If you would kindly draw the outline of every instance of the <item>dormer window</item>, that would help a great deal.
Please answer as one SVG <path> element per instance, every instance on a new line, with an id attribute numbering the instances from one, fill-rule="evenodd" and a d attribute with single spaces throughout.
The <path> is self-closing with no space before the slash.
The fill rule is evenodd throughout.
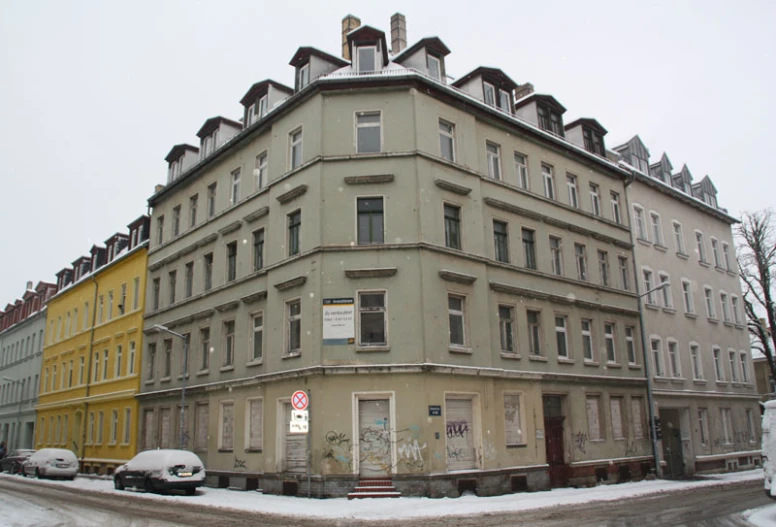
<path id="1" fill-rule="evenodd" d="M 540 128 L 560 136 L 564 138 L 564 134 L 561 114 L 548 106 L 541 104 L 537 104 L 537 109 Z"/>
<path id="2" fill-rule="evenodd" d="M 259 101 L 258 114 L 258 118 L 262 118 L 267 113 L 268 109 L 268 95 L 264 95 Z"/>
<path id="3" fill-rule="evenodd" d="M 507 113 L 512 113 L 511 108 L 511 97 L 509 92 L 503 90 L 499 90 L 499 108 L 503 111 Z"/>
<path id="4" fill-rule="evenodd" d="M 427 67 L 428 75 L 432 78 L 436 80 L 441 81 L 441 63 L 440 59 L 432 55 L 427 54 Z"/>
<path id="5" fill-rule="evenodd" d="M 495 89 L 493 85 L 487 82 L 483 82 L 483 88 L 484 102 L 491 106 L 496 106 L 496 93 Z"/>
<path id="6" fill-rule="evenodd" d="M 597 154 L 601 156 L 605 156 L 604 143 L 602 134 L 587 127 L 583 127 L 583 132 L 584 146 L 587 151 Z"/>
<path id="7" fill-rule="evenodd" d="M 210 134 L 202 139 L 201 160 L 207 157 L 214 152 L 217 147 L 218 133 L 218 128 Z"/>
<path id="8" fill-rule="evenodd" d="M 309 84 L 310 80 L 310 65 L 311 64 L 307 63 L 299 68 L 298 79 L 298 89 L 300 90 Z"/>
<path id="9" fill-rule="evenodd" d="M 359 46 L 357 49 L 357 70 L 359 73 L 374 72 L 376 68 L 377 57 L 376 59 L 377 50 L 377 46 Z"/>
<path id="10" fill-rule="evenodd" d="M 257 108 L 256 104 L 251 104 L 248 109 L 247 116 L 248 117 L 247 122 L 248 127 L 258 120 Z"/>
<path id="11" fill-rule="evenodd" d="M 648 161 L 640 157 L 635 154 L 631 155 L 631 165 L 640 171 L 645 174 L 649 174 L 648 167 Z"/>
<path id="12" fill-rule="evenodd" d="M 183 159 L 179 158 L 169 164 L 168 175 L 168 182 L 172 182 L 180 177 L 182 170 Z"/>

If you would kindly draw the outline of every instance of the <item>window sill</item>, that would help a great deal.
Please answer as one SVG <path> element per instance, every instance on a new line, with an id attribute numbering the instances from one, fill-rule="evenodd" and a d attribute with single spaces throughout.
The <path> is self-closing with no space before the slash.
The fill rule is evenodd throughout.
<path id="1" fill-rule="evenodd" d="M 591 359 L 585 359 L 583 363 L 584 363 L 585 366 L 596 367 L 600 366 L 600 363 Z"/>
<path id="2" fill-rule="evenodd" d="M 655 243 L 654 246 L 654 248 L 662 252 L 667 252 L 669 248 L 661 244 Z"/>
<path id="3" fill-rule="evenodd" d="M 734 325 L 732 322 L 728 321 L 723 321 L 724 326 L 731 327 L 735 326 Z"/>
<path id="4" fill-rule="evenodd" d="M 177 378 L 177 380 L 183 380 L 184 376 L 185 375 L 178 375 Z M 190 374 L 186 373 L 185 376 L 185 377 L 187 380 L 190 379 Z"/>
<path id="5" fill-rule="evenodd" d="M 653 378 L 654 381 L 663 383 L 664 382 L 666 383 L 670 381 L 670 379 L 671 378 L 660 375 L 655 375 Z"/>
<path id="6" fill-rule="evenodd" d="M 522 357 L 518 354 L 516 353 L 501 351 L 500 355 L 502 359 L 514 360 L 518 360 Z"/>
<path id="7" fill-rule="evenodd" d="M 518 444 L 508 444 L 505 446 L 509 449 L 510 448 L 525 448 L 529 445 L 526 443 L 522 443 Z"/>
<path id="8" fill-rule="evenodd" d="M 645 302 L 644 305 L 645 308 L 657 311 L 658 310 L 661 308 L 658 305 L 653 303 Z"/>
<path id="9" fill-rule="evenodd" d="M 676 254 L 677 257 L 682 259 L 687 260 L 689 259 L 689 255 L 683 252 L 677 251 Z"/>
<path id="10" fill-rule="evenodd" d="M 719 324 L 719 319 L 718 319 L 714 317 L 707 317 L 708 322 L 715 324 Z"/>
<path id="11" fill-rule="evenodd" d="M 262 453 L 263 450 L 260 448 L 246 448 L 245 451 L 247 453 Z"/>
<path id="12" fill-rule="evenodd" d="M 573 359 L 562 357 L 558 357 L 557 361 L 558 361 L 559 364 L 567 364 L 572 365 L 576 363 L 577 362 Z"/>
<path id="13" fill-rule="evenodd" d="M 678 383 L 684 383 L 687 379 L 681 376 L 676 376 L 678 377 L 672 377 L 670 378 L 671 382 Z"/>
<path id="14" fill-rule="evenodd" d="M 693 382 L 693 384 L 698 385 L 707 385 L 708 383 L 708 381 L 704 379 L 694 379 Z"/>
<path id="15" fill-rule="evenodd" d="M 235 450 L 231 449 L 225 449 L 219 448 L 217 451 L 217 452 L 222 453 L 231 453 Z"/>
<path id="16" fill-rule="evenodd" d="M 736 323 L 735 326 L 735 328 L 741 330 L 741 329 L 745 329 L 745 326 L 739 323 Z"/>
<path id="17" fill-rule="evenodd" d="M 663 307 L 662 310 L 664 312 L 672 315 L 676 313 L 676 309 L 675 309 L 671 307 Z"/>
<path id="18" fill-rule="evenodd" d="M 689 312 L 685 312 L 685 317 L 692 319 L 696 319 L 698 318 L 697 314 Z"/>
<path id="19" fill-rule="evenodd" d="M 541 355 L 535 355 L 533 354 L 528 357 L 530 361 L 544 362 L 548 361 L 547 357 L 545 357 Z"/>
<path id="20" fill-rule="evenodd" d="M 640 364 L 633 363 L 629 363 L 628 366 L 629 369 L 634 370 L 641 370 L 642 368 Z"/>
<path id="21" fill-rule="evenodd" d="M 648 246 L 652 246 L 652 244 L 649 240 L 637 237 L 637 242 L 643 245 Z"/>
<path id="22" fill-rule="evenodd" d="M 608 368 L 622 368 L 622 364 L 615 362 L 611 361 L 607 361 L 606 366 Z"/>
<path id="23" fill-rule="evenodd" d="M 155 380 L 153 379 L 149 379 L 144 381 L 144 385 L 149 386 L 149 385 L 153 385 L 155 382 Z"/>
<path id="24" fill-rule="evenodd" d="M 699 265 L 703 266 L 704 267 L 709 268 L 711 267 L 710 263 L 702 260 L 699 260 Z"/>
<path id="25" fill-rule="evenodd" d="M 384 346 L 357 346 L 355 350 L 357 352 L 390 352 L 391 348 L 388 346 L 382 345 Z"/>
<path id="26" fill-rule="evenodd" d="M 729 384 L 729 382 L 725 380 L 719 380 L 719 379 L 715 381 L 717 385 L 721 385 L 725 386 Z"/>
<path id="27" fill-rule="evenodd" d="M 209 369 L 205 369 L 197 372 L 196 375 L 198 377 L 210 374 Z"/>
<path id="28" fill-rule="evenodd" d="M 168 376 L 160 378 L 160 383 L 167 383 L 171 381 L 171 376 Z"/>
<path id="29" fill-rule="evenodd" d="M 246 363 L 246 367 L 253 367 L 258 366 L 263 364 L 263 359 L 258 359 Z"/>
<path id="30" fill-rule="evenodd" d="M 291 352 L 283 355 L 281 358 L 282 360 L 301 357 L 301 351 L 294 351 L 296 352 Z"/>
<path id="31" fill-rule="evenodd" d="M 726 270 L 727 274 L 732 277 L 737 277 L 738 275 L 737 273 L 729 270 Z"/>
<path id="32" fill-rule="evenodd" d="M 228 366 L 223 366 L 219 368 L 220 373 L 221 372 L 225 372 L 232 371 L 234 370 L 234 365 L 226 365 Z"/>
<path id="33" fill-rule="evenodd" d="M 111 446 L 114 447 L 118 444 L 115 441 L 107 443 L 107 446 Z"/>
<path id="34" fill-rule="evenodd" d="M 471 356 L 472 352 L 471 348 L 459 347 L 450 346 L 449 348 L 449 352 L 454 353 L 465 354 L 469 354 Z"/>

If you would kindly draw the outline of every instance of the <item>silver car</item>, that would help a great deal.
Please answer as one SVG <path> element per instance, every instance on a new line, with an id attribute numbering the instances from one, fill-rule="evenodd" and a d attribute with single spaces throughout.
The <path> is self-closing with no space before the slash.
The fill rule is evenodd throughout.
<path id="1" fill-rule="evenodd" d="M 117 468 L 114 473 L 114 486 L 118 491 L 130 487 L 140 488 L 149 492 L 160 490 L 183 490 L 189 495 L 194 495 L 197 487 L 204 485 L 206 474 L 204 465 L 197 455 L 190 451 L 170 449 L 160 449 L 141 452 L 125 464 Z"/>
<path id="2" fill-rule="evenodd" d="M 34 476 L 39 478 L 48 477 L 59 477 L 74 480 L 78 472 L 79 464 L 76 455 L 70 450 L 54 448 L 43 448 L 30 456 L 22 465 L 22 472 L 24 476 Z"/>

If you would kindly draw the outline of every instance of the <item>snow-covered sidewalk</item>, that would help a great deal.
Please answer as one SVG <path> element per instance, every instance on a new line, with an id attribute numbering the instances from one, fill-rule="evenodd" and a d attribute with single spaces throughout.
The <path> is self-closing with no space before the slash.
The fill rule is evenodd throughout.
<path id="1" fill-rule="evenodd" d="M 205 506 L 311 518 L 345 518 L 371 520 L 452 516 L 519 511 L 563 505 L 612 501 L 653 494 L 700 488 L 745 481 L 761 481 L 763 477 L 762 469 L 708 476 L 696 481 L 651 480 L 581 489 L 567 488 L 541 492 L 511 494 L 494 497 L 465 496 L 460 498 L 448 498 L 438 499 L 405 497 L 396 499 L 348 500 L 344 498 L 320 500 L 297 497 L 266 495 L 252 491 L 244 492 L 222 489 L 200 488 L 195 496 L 146 494 L 142 492 L 132 492 L 135 496 L 178 503 L 185 502 Z M 111 480 L 80 477 L 73 481 L 40 481 L 41 485 L 53 485 L 108 494 L 124 494 L 128 491 L 115 491 Z M 747 512 L 753 525 L 776 525 L 776 505 Z M 2 478 L 21 478 L 3 474 Z"/>

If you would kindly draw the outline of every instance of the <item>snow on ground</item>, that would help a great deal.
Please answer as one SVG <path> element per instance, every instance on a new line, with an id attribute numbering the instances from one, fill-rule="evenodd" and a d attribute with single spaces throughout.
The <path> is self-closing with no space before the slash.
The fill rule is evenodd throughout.
<path id="1" fill-rule="evenodd" d="M 566 488 L 539 492 L 511 494 L 494 497 L 465 496 L 458 498 L 412 498 L 349 500 L 342 498 L 320 500 L 297 497 L 266 495 L 251 491 L 243 492 L 224 489 L 200 488 L 195 496 L 147 494 L 140 491 L 129 491 L 148 499 L 180 503 L 187 502 L 198 505 L 310 518 L 348 518 L 366 520 L 375 520 L 469 515 L 475 514 L 509 512 L 583 503 L 614 501 L 653 494 L 700 488 L 738 482 L 762 480 L 764 471 L 757 469 L 742 472 L 705 476 L 698 480 L 690 481 L 655 480 L 600 486 L 582 489 Z M 42 485 L 52 485 L 95 492 L 121 495 L 128 491 L 114 491 L 112 480 L 80 477 L 73 481 L 38 481 Z M 764 521 L 757 525 L 776 526 L 776 505 L 752 511 L 750 521 Z M 3 474 L 3 478 L 22 477 Z"/>
<path id="2" fill-rule="evenodd" d="M 743 516 L 753 527 L 772 527 L 776 526 L 776 504 L 775 504 L 744 512 Z"/>

